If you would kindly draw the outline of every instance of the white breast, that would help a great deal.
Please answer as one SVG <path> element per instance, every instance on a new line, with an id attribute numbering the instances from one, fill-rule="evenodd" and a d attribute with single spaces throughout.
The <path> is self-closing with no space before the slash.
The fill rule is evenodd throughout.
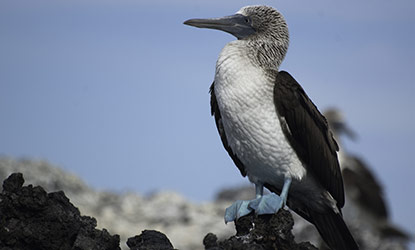
<path id="1" fill-rule="evenodd" d="M 273 95 L 274 80 L 267 76 L 263 70 L 252 63 L 238 46 L 238 41 L 228 43 L 222 51 L 217 62 L 215 80 L 215 93 L 221 114 L 225 132 L 229 144 L 233 151 L 244 164 L 249 178 L 254 183 L 269 183 L 278 187 L 282 186 L 284 178 L 289 176 L 300 181 L 307 173 L 300 161 L 283 134 L 274 104 Z"/>

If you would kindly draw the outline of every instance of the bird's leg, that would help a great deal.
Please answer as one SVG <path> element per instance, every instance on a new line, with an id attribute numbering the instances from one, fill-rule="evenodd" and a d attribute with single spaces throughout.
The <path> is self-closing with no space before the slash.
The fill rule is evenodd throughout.
<path id="1" fill-rule="evenodd" d="M 288 192 L 291 182 L 291 178 L 287 177 L 289 178 L 285 178 L 283 188 L 281 193 L 280 196 L 274 193 L 269 194 L 265 195 L 258 195 L 258 185 L 257 188 L 257 198 L 248 203 L 249 208 L 253 209 L 257 215 L 266 214 L 272 214 L 276 213 L 279 209 L 283 208 L 286 203 Z"/>
<path id="2" fill-rule="evenodd" d="M 284 185 L 281 193 L 280 196 L 281 197 L 283 201 L 283 205 L 281 206 L 285 206 L 287 200 L 289 187 L 290 187 L 292 179 L 290 177 L 286 177 L 284 181 Z"/>
<path id="3" fill-rule="evenodd" d="M 262 183 L 260 184 L 255 184 L 256 194 L 256 198 L 259 198 L 263 196 L 263 185 Z"/>

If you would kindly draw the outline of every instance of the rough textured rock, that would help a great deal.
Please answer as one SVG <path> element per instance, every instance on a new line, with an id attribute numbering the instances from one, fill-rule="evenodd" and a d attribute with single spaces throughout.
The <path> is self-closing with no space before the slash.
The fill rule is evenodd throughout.
<path id="1" fill-rule="evenodd" d="M 167 237 L 167 236 L 160 232 L 153 230 L 144 230 L 141 235 L 132 237 L 128 239 L 127 243 L 128 247 L 132 250 L 174 250 L 173 246 Z"/>
<path id="2" fill-rule="evenodd" d="M 232 224 L 224 225 L 223 212 L 230 202 L 213 202 L 197 204 L 190 202 L 182 196 L 173 192 L 159 192 L 149 195 L 145 195 L 129 192 L 120 193 L 97 190 L 86 185 L 80 178 L 42 160 L 32 160 L 24 159 L 16 160 L 12 158 L 0 157 L 0 180 L 7 178 L 11 173 L 20 172 L 24 175 L 27 183 L 41 186 L 48 192 L 63 190 L 72 203 L 79 208 L 81 214 L 93 216 L 98 222 L 97 228 L 106 228 L 110 233 L 120 235 L 121 242 L 126 242 L 129 237 L 136 235 L 147 229 L 153 229 L 165 233 L 171 241 L 174 247 L 183 250 L 203 250 L 202 239 L 210 231 L 215 232 L 220 239 L 228 238 L 236 232 Z M 123 243 L 120 247 L 125 250 L 129 248 Z"/>
<path id="3" fill-rule="evenodd" d="M 22 173 L 14 173 L 4 181 L 2 193 L 0 195 L 0 249 L 49 250 L 120 250 L 119 244 L 120 240 L 118 235 L 112 236 L 104 229 L 100 230 L 96 229 L 96 221 L 93 217 L 82 216 L 77 208 L 71 204 L 63 191 L 48 193 L 40 186 L 33 187 L 32 185 L 25 186 Z M 205 248 L 210 250 L 251 249 L 305 249 L 315 249 L 310 243 L 295 243 L 291 230 L 294 222 L 289 211 L 282 210 L 275 215 L 259 216 L 248 215 L 238 220 L 235 224 L 237 234 L 228 239 L 218 242 L 216 235 L 208 234 L 203 241 Z M 174 250 L 173 246 L 167 236 L 160 232 L 153 230 L 144 230 L 140 235 L 129 238 L 126 245 L 132 250 Z"/>
<path id="4" fill-rule="evenodd" d="M 209 203 L 197 204 L 192 203 L 176 193 L 170 192 L 161 192 L 146 196 L 134 193 L 119 193 L 95 190 L 86 185 L 81 179 L 54 166 L 44 161 L 22 160 L 0 157 L 0 180 L 3 180 L 13 172 L 23 172 L 27 183 L 42 186 L 46 192 L 52 192 L 63 190 L 72 203 L 79 208 L 81 214 L 93 216 L 98 220 L 97 229 L 106 228 L 112 234 L 119 234 L 122 242 L 126 242 L 128 237 L 139 234 L 146 229 L 157 230 L 166 234 L 171 241 L 173 246 L 182 250 L 199 250 L 204 249 L 202 242 L 205 235 L 212 231 L 218 239 L 213 241 L 211 236 L 204 239 L 208 242 L 220 242 L 235 234 L 234 223 L 224 224 L 223 217 L 225 208 L 234 201 L 248 194 L 253 191 L 253 187 L 243 188 L 241 192 L 234 188 L 218 196 L 219 201 Z M 383 238 L 369 228 L 364 226 L 361 220 L 352 220 L 347 222 L 356 239 L 360 244 L 362 250 L 383 249 L 408 249 L 408 242 L 399 239 Z M 292 232 L 297 242 L 308 241 L 321 248 L 321 240 L 314 226 L 292 213 L 294 220 L 294 227 Z M 21 188 L 21 184 L 13 181 L 9 183 L 7 189 Z M 122 243 L 121 249 L 129 249 L 126 244 Z M 346 217 L 348 213 L 345 207 L 344 212 Z"/>
<path id="5" fill-rule="evenodd" d="M 105 229 L 101 230 L 95 229 L 96 225 L 96 219 L 85 216 L 81 216 L 79 210 L 70 203 L 69 200 L 62 191 L 50 193 L 47 193 L 41 186 L 23 186 L 24 180 L 22 174 L 18 173 L 11 175 L 8 179 L 4 181 L 2 193 L 0 195 L 0 248 L 40 250 L 56 249 L 67 250 L 87 250 L 91 249 L 104 250 L 119 250 L 119 235 L 111 236 Z"/>
<path id="6" fill-rule="evenodd" d="M 296 243 L 291 232 L 294 222 L 290 212 L 286 210 L 280 210 L 276 215 L 266 215 L 256 216 L 252 214 L 243 217 L 236 221 L 235 226 L 237 231 L 236 235 L 229 238 L 229 239 L 217 242 L 217 238 L 214 234 L 210 233 L 206 235 L 203 241 L 206 250 L 230 250 L 234 249 L 271 250 L 317 250 L 314 246 L 307 242 L 303 243 Z"/>

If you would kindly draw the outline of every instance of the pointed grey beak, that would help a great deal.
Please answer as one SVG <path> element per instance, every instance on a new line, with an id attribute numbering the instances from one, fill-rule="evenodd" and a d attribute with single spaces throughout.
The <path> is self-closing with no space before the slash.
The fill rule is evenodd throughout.
<path id="1" fill-rule="evenodd" d="M 252 26 L 252 22 L 250 18 L 241 14 L 236 14 L 234 15 L 228 16 L 220 18 L 202 19 L 190 19 L 184 22 L 184 24 L 200 28 L 205 28 L 221 30 L 229 33 L 233 35 L 239 39 L 242 39 L 246 37 L 255 33 L 255 29 Z"/>
<path id="2" fill-rule="evenodd" d="M 346 135 L 348 138 L 354 141 L 356 140 L 358 136 L 357 136 L 355 132 L 343 122 L 331 122 L 330 125 L 336 133 L 340 134 L 338 135 L 342 134 Z"/>
<path id="3" fill-rule="evenodd" d="M 343 128 L 343 132 L 344 132 L 346 136 L 348 136 L 351 140 L 356 141 L 358 137 L 356 133 L 349 127 L 346 125 L 344 125 Z"/>

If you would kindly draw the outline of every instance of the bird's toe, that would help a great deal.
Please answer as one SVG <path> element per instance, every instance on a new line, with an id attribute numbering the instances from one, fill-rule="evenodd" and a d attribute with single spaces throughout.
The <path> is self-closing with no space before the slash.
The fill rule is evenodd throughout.
<path id="1" fill-rule="evenodd" d="M 225 223 L 226 223 L 237 220 L 237 219 L 250 213 L 252 210 L 249 206 L 250 201 L 248 201 L 238 200 L 230 206 L 231 207 L 226 208 L 225 215 Z"/>
<path id="2" fill-rule="evenodd" d="M 273 193 L 259 197 L 257 199 L 250 201 L 248 207 L 255 211 L 255 213 L 259 215 L 264 214 L 273 214 L 275 213 L 284 206 L 284 202 L 282 198 L 279 196 Z"/>

